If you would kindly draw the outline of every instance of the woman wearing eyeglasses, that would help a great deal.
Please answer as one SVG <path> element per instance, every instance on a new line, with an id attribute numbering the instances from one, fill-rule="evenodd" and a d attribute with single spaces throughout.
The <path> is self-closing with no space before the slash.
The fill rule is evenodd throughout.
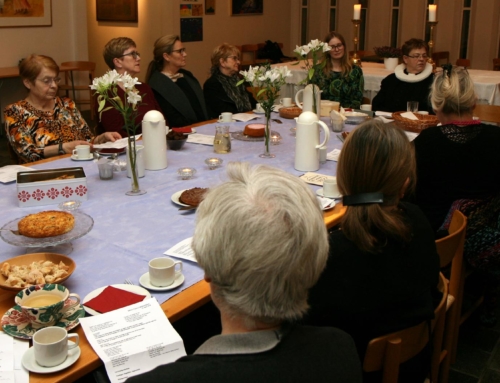
<path id="1" fill-rule="evenodd" d="M 428 44 L 423 40 L 412 38 L 404 43 L 402 47 L 403 59 L 404 63 L 397 66 L 394 73 L 386 77 L 381 83 L 381 89 L 372 101 L 372 111 L 385 111 L 390 112 L 407 111 L 407 101 L 418 101 L 419 105 L 419 110 L 426 111 L 433 113 L 432 108 L 428 100 L 430 87 L 433 81 L 432 65 L 427 62 L 428 56 Z"/>
<path id="2" fill-rule="evenodd" d="M 363 97 L 364 83 L 363 72 L 359 66 L 351 64 L 346 49 L 346 45 L 344 37 L 338 32 L 332 31 L 325 37 L 324 42 L 328 43 L 332 50 L 325 52 L 324 59 L 326 62 L 322 72 L 316 74 L 312 81 L 319 86 L 322 91 L 321 96 L 322 99 L 340 102 L 341 106 L 347 108 L 360 108 L 361 102 Z"/>
<path id="3" fill-rule="evenodd" d="M 250 111 L 255 108 L 256 102 L 254 98 L 245 88 L 245 86 L 235 86 L 240 79 L 238 75 L 240 60 L 240 52 L 235 46 L 225 43 L 216 47 L 213 52 L 211 58 L 211 76 L 204 84 L 203 89 L 207 106 L 209 110 L 210 118 L 217 118 L 221 113 L 226 112 L 237 113 Z"/>
<path id="4" fill-rule="evenodd" d="M 32 162 L 50 157 L 71 153 L 77 145 L 91 145 L 91 143 L 98 144 L 122 138 L 119 133 L 109 132 L 94 137 L 85 121 L 76 107 L 74 102 L 68 98 L 61 98 L 57 96 L 58 85 L 60 81 L 58 66 L 51 57 L 39 55 L 31 55 L 22 61 L 19 67 L 19 73 L 24 85 L 29 90 L 26 98 L 8 106 L 4 111 L 5 127 L 9 143 L 17 156 L 20 163 Z"/>
<path id="5" fill-rule="evenodd" d="M 209 118 L 202 89 L 198 81 L 191 72 L 183 69 L 186 65 L 186 49 L 183 45 L 178 35 L 166 35 L 155 41 L 153 54 L 154 58 L 149 65 L 146 77 L 146 81 L 151 87 L 164 115 L 169 121 L 171 127 L 180 127 L 190 125 L 198 122 L 207 120 Z"/>
<path id="6" fill-rule="evenodd" d="M 135 77 L 139 75 L 141 58 L 134 41 L 127 37 L 119 37 L 111 40 L 107 43 L 104 49 L 103 54 L 105 62 L 111 70 L 115 70 L 120 74 L 128 73 L 130 76 Z M 136 133 L 139 134 L 143 131 L 141 123 L 144 116 L 148 111 L 153 110 L 162 111 L 155 97 L 152 89 L 146 84 L 142 83 L 135 86 L 142 98 L 142 102 L 138 104 L 138 113 L 135 122 L 137 126 Z M 112 131 L 120 133 L 124 138 L 128 135 L 124 127 L 124 121 L 123 117 L 114 107 L 101 113 L 97 129 L 98 132 Z M 124 91 L 118 87 L 118 95 L 122 100 L 124 97 Z"/>

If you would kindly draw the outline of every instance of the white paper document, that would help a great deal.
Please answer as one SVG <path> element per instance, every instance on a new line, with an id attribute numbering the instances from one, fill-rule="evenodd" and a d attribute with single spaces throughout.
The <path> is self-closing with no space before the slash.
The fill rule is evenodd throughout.
<path id="1" fill-rule="evenodd" d="M 144 373 L 153 369 L 157 366 L 173 362 L 186 354 L 182 339 L 172 326 L 155 298 L 152 298 L 123 308 L 99 315 L 80 319 L 82 327 L 89 342 L 104 364 L 109 378 L 112 383 L 124 382 L 127 378 Z"/>
<path id="2" fill-rule="evenodd" d="M 193 251 L 191 246 L 192 240 L 192 236 L 178 243 L 166 251 L 164 254 L 170 256 L 187 260 L 194 262 L 197 262 Z"/>
<path id="3" fill-rule="evenodd" d="M 337 149 L 335 149 L 330 152 L 327 153 L 327 160 L 336 161 L 338 161 L 339 155 L 340 157 L 341 150 Z"/>
<path id="4" fill-rule="evenodd" d="M 197 134 L 190 134 L 188 137 L 187 142 L 191 143 L 207 145 L 213 146 L 214 139 L 215 135 L 209 135 L 201 134 L 195 133 Z"/>
<path id="5" fill-rule="evenodd" d="M 320 174 L 318 173 L 308 172 L 298 177 L 307 183 L 315 185 L 322 186 L 325 178 L 331 177 L 333 176 Z"/>
<path id="6" fill-rule="evenodd" d="M 128 146 L 128 136 L 124 138 L 120 139 L 113 142 L 109 141 L 105 143 L 101 144 L 93 145 L 94 148 L 100 148 L 98 149 L 107 148 L 111 148 L 120 149 L 124 148 Z M 135 136 L 135 140 L 138 141 L 142 135 L 140 134 Z"/>
<path id="7" fill-rule="evenodd" d="M 233 119 L 237 121 L 246 122 L 259 117 L 258 115 L 247 113 L 240 113 L 236 114 L 233 114 Z"/>
<path id="8" fill-rule="evenodd" d="M 6 165 L 8 166 L 1 167 L 0 170 L 0 182 L 5 183 L 16 181 L 18 172 L 36 170 L 32 168 L 19 165 Z"/>
<path id="9" fill-rule="evenodd" d="M 24 340 L 18 340 L 0 331 L 0 383 L 29 383 L 29 372 L 22 367 L 21 361 L 24 354 L 29 348 L 29 342 Z"/>

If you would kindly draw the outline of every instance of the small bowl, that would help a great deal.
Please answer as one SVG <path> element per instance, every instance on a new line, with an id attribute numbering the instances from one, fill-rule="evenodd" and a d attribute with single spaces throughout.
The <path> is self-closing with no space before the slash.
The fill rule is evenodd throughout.
<path id="1" fill-rule="evenodd" d="M 171 150 L 180 150 L 184 145 L 187 140 L 187 136 L 185 139 L 177 140 L 168 140 L 167 138 L 167 147 Z"/>
<path id="2" fill-rule="evenodd" d="M 223 161 L 222 159 L 213 157 L 214 158 L 207 158 L 205 161 L 205 162 L 208 166 L 210 170 L 213 170 L 217 168 L 222 165 Z"/>
<path id="3" fill-rule="evenodd" d="M 182 180 L 186 180 L 192 178 L 196 173 L 196 169 L 187 167 L 182 167 L 184 168 L 179 168 L 177 172 L 178 174 Z"/>

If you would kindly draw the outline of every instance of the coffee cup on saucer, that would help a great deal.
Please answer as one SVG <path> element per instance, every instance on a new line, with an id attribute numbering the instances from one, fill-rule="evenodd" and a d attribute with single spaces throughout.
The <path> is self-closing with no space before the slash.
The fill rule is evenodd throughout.
<path id="1" fill-rule="evenodd" d="M 292 99 L 289 97 L 284 97 L 286 98 L 282 98 L 281 97 L 280 102 L 283 106 L 284 107 L 291 107 L 292 105 Z"/>
<path id="2" fill-rule="evenodd" d="M 73 151 L 72 150 L 72 154 L 75 158 L 80 159 L 86 159 L 90 158 L 90 145 L 77 145 Z"/>
<path id="3" fill-rule="evenodd" d="M 54 284 L 46 284 L 42 285 L 31 286 L 19 292 L 15 298 L 15 303 L 20 306 L 22 312 L 25 317 L 29 318 L 32 328 L 38 328 L 52 326 L 59 322 L 65 313 L 69 310 L 80 304 L 80 298 L 78 294 L 70 293 L 68 289 L 62 285 Z"/>
<path id="4" fill-rule="evenodd" d="M 51 326 L 42 329 L 36 332 L 33 336 L 34 357 L 37 364 L 44 367 L 53 367 L 59 365 L 65 361 L 68 355 L 68 351 L 79 346 L 79 335 L 75 333 L 68 334 L 67 330 L 61 327 Z M 71 338 L 75 341 L 69 344 L 68 339 Z"/>
<path id="5" fill-rule="evenodd" d="M 337 183 L 336 177 L 328 177 L 324 179 L 323 184 L 323 195 L 324 197 L 333 198 L 337 198 L 339 195 L 339 191 Z"/>
<path id="6" fill-rule="evenodd" d="M 221 115 L 219 117 L 218 122 L 232 122 L 233 116 L 233 114 L 229 112 L 223 112 L 225 113 L 221 113 Z"/>
<path id="7" fill-rule="evenodd" d="M 255 111 L 259 113 L 264 113 L 264 109 L 262 107 L 261 103 L 257 103 L 256 106 Z"/>
<path id="8" fill-rule="evenodd" d="M 155 258 L 149 261 L 149 277 L 151 285 L 159 287 L 165 287 L 173 284 L 175 279 L 177 275 L 182 273 L 183 267 L 182 261 L 175 261 L 168 257 L 158 257 L 160 258 Z M 175 270 L 177 264 L 179 266 L 179 270 Z"/>

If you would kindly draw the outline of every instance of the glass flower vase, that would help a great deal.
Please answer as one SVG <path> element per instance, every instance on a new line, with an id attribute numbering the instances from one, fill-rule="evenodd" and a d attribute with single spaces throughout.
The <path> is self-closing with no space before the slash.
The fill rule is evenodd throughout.
<path id="1" fill-rule="evenodd" d="M 138 165 L 137 160 L 137 151 L 135 139 L 129 136 L 127 151 L 127 160 L 129 161 L 131 174 L 131 189 L 124 194 L 131 196 L 143 195 L 147 192 L 140 189 L 139 182 L 139 174 L 137 166 Z"/>
<path id="2" fill-rule="evenodd" d="M 264 158 L 275 158 L 275 155 L 270 153 L 271 137 L 271 124 L 270 113 L 266 113 L 265 134 L 265 141 L 264 139 L 265 145 L 265 149 L 264 153 L 260 154 L 259 157 Z"/>

